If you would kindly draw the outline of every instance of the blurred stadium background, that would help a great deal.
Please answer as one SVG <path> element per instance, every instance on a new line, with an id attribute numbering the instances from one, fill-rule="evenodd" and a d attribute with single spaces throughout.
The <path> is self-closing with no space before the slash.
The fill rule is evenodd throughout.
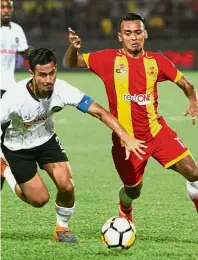
<path id="1" fill-rule="evenodd" d="M 14 3 L 15 10 L 13 20 L 19 23 L 24 29 L 30 44 L 37 47 L 41 45 L 47 45 L 56 49 L 59 63 L 59 70 L 63 69 L 62 58 L 65 49 L 68 45 L 67 29 L 69 26 L 73 28 L 83 40 L 83 46 L 82 51 L 88 52 L 105 48 L 115 48 L 121 46 L 117 40 L 118 23 L 121 16 L 128 12 L 136 12 L 145 17 L 149 34 L 149 38 L 146 44 L 146 49 L 152 50 L 164 53 L 181 69 L 198 69 L 198 0 L 102 0 L 56 0 L 52 1 L 48 0 L 15 0 Z M 17 68 L 21 69 L 23 66 L 23 61 L 19 58 L 17 64 Z"/>

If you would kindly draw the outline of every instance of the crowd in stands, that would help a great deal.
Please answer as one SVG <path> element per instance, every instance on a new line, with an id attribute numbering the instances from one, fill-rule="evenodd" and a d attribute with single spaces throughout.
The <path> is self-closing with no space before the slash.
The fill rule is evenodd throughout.
<path id="1" fill-rule="evenodd" d="M 14 0 L 14 6 L 15 10 L 13 20 L 19 23 L 24 29 L 27 35 L 32 38 L 44 38 L 52 36 L 57 37 L 67 31 L 67 27 L 72 27 L 84 39 L 92 39 L 100 37 L 106 39 L 115 39 L 117 35 L 119 20 L 126 12 L 135 12 L 140 14 L 145 17 L 148 30 L 151 35 L 167 38 L 182 37 L 194 37 L 198 30 L 198 0 L 52 0 Z"/>

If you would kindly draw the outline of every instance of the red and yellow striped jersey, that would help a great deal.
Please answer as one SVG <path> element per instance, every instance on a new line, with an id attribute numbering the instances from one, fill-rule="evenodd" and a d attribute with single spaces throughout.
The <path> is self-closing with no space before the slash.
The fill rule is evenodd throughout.
<path id="1" fill-rule="evenodd" d="M 184 75 L 179 71 L 169 59 L 162 55 L 157 53 L 145 51 L 142 57 L 137 59 L 132 58 L 126 55 L 123 49 L 107 49 L 105 50 L 99 51 L 88 54 L 83 54 L 83 57 L 89 69 L 98 75 L 103 81 L 105 85 L 108 98 L 110 111 L 119 121 L 128 133 L 136 138 L 143 140 L 148 140 L 156 135 L 165 123 L 164 119 L 158 114 L 158 101 L 157 82 L 160 82 L 168 80 L 176 82 Z"/>

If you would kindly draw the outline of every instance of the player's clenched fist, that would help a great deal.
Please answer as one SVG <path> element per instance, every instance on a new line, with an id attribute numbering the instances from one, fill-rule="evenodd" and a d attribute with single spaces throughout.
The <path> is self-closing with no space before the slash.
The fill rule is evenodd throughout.
<path id="1" fill-rule="evenodd" d="M 82 42 L 78 35 L 77 36 L 74 30 L 72 30 L 69 26 L 68 30 L 69 34 L 69 40 L 71 44 L 72 44 L 74 48 L 79 49 L 81 48 L 82 44 Z"/>

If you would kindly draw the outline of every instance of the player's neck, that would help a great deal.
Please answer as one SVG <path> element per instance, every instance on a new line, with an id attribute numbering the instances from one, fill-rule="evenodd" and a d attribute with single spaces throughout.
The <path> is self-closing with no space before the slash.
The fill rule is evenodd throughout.
<path id="1" fill-rule="evenodd" d="M 29 87 L 33 93 L 35 97 L 39 100 L 43 100 L 47 99 L 51 96 L 52 92 L 53 91 L 39 91 L 36 86 L 33 82 L 30 82 L 29 85 Z"/>
<path id="2" fill-rule="evenodd" d="M 10 27 L 10 21 L 6 22 L 1 21 L 1 27 Z"/>
<path id="3" fill-rule="evenodd" d="M 144 50 L 143 49 L 139 52 L 132 52 L 128 50 L 124 50 L 125 54 L 130 57 L 136 59 L 137 59 L 141 58 L 144 54 Z"/>

